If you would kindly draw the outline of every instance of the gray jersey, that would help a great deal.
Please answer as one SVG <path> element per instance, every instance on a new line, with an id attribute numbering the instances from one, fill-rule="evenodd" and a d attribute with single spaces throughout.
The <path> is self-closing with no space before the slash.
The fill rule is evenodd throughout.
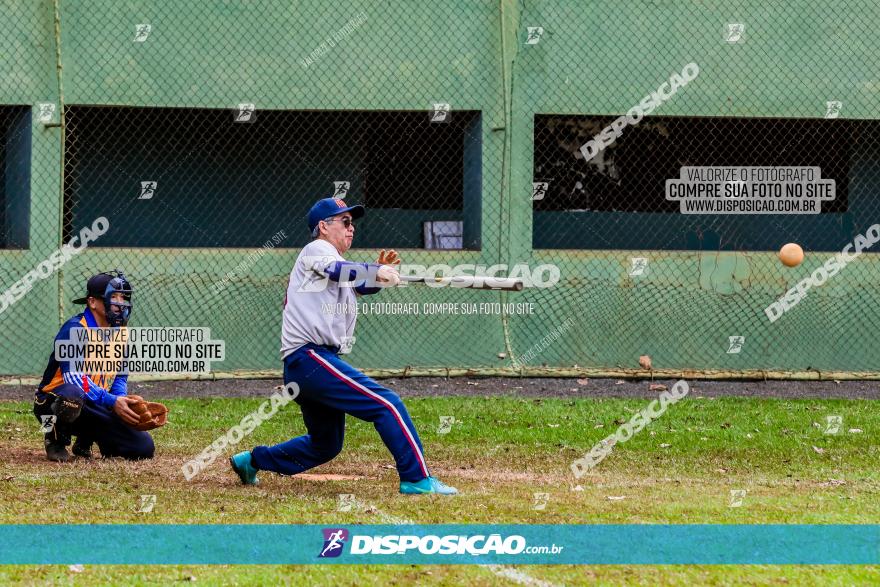
<path id="1" fill-rule="evenodd" d="M 340 284 L 318 274 L 312 268 L 324 269 L 335 261 L 345 261 L 333 245 L 324 240 L 317 239 L 305 246 L 300 253 L 290 275 L 284 309 L 281 342 L 281 356 L 285 358 L 307 343 L 340 347 L 342 352 L 348 352 L 352 343 L 356 319 L 356 294 L 351 282 Z"/>

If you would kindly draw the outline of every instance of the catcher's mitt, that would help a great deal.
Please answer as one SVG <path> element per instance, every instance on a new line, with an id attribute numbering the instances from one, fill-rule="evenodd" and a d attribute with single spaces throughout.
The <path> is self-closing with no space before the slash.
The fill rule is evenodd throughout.
<path id="1" fill-rule="evenodd" d="M 135 395 L 130 395 L 127 397 L 138 400 L 136 403 L 129 403 L 130 408 L 137 413 L 140 419 L 139 423 L 133 426 L 136 430 L 143 431 L 151 430 L 162 426 L 166 424 L 168 410 L 166 406 L 160 403 L 145 401 L 142 397 Z"/>

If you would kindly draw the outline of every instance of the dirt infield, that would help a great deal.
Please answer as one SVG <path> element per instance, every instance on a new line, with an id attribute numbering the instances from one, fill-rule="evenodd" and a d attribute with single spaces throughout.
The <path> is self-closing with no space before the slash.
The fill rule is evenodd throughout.
<path id="1" fill-rule="evenodd" d="M 454 396 L 591 397 L 623 398 L 656 397 L 659 391 L 650 389 L 651 382 L 646 380 L 584 379 L 550 378 L 429 378 L 414 377 L 383 379 L 379 381 L 403 397 L 431 397 Z M 708 397 L 745 397 L 786 399 L 811 398 L 838 399 L 880 399 L 880 382 L 876 381 L 726 381 L 690 381 L 692 395 Z M 129 384 L 129 392 L 151 398 L 246 397 L 265 397 L 283 382 L 271 379 L 231 380 L 212 381 L 173 381 Z M 0 385 L 0 400 L 29 400 L 33 394 L 33 386 Z M 675 380 L 657 380 L 652 383 L 671 386 Z"/>

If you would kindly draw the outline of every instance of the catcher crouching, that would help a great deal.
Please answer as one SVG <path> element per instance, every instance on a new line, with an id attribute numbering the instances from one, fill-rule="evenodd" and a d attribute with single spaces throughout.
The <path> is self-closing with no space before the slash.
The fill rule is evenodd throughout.
<path id="1" fill-rule="evenodd" d="M 47 458 L 51 461 L 67 462 L 72 458 L 67 449 L 74 436 L 73 455 L 91 459 L 92 445 L 96 442 L 103 457 L 121 457 L 132 460 L 153 458 L 155 448 L 153 440 L 147 431 L 166 423 L 167 409 L 161 404 L 146 402 L 139 396 L 127 394 L 127 375 L 120 373 L 96 373 L 77 368 L 76 360 L 57 360 L 54 349 L 35 396 L 33 410 L 42 427 Z M 70 340 L 75 338 L 70 331 L 80 328 L 122 328 L 126 326 L 132 309 L 132 287 L 123 274 L 118 271 L 99 273 L 88 280 L 86 296 L 73 302 L 86 305 L 84 311 L 71 318 L 62 326 L 55 340 Z"/>

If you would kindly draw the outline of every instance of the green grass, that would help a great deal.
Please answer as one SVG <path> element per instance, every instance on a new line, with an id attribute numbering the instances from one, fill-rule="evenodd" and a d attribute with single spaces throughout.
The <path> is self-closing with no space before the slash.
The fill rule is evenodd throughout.
<path id="1" fill-rule="evenodd" d="M 345 449 L 337 459 L 313 472 L 361 476 L 359 480 L 318 480 L 262 474 L 260 487 L 241 487 L 222 459 L 188 483 L 179 467 L 259 405 L 260 399 L 169 400 L 170 424 L 156 432 L 157 458 L 150 462 L 132 463 L 116 460 L 60 464 L 45 462 L 38 427 L 27 402 L 0 402 L 0 436 L 6 458 L 0 485 L 0 523 L 384 523 L 399 519 L 423 523 L 880 523 L 880 442 L 880 411 L 871 400 L 780 400 L 688 398 L 670 407 L 665 415 L 610 454 L 590 475 L 576 481 L 568 466 L 649 401 L 644 400 L 457 398 L 415 398 L 406 401 L 423 441 L 432 472 L 464 493 L 454 498 L 399 496 L 393 462 L 370 424 L 348 418 Z M 192 577 L 207 584 L 388 584 L 495 584 L 511 582 L 481 567 L 426 567 L 165 567 L 144 568 L 134 580 L 172 582 Z M 847 584 L 880 582 L 877 567 L 701 567 L 529 566 L 517 568 L 535 578 L 553 583 L 722 584 L 738 583 Z M 58 566 L 0 568 L 0 582 L 102 584 L 130 582 L 132 568 L 89 566 L 80 574 Z M 297 408 L 292 403 L 234 449 L 278 442 L 305 431 Z M 336 512 L 338 494 L 354 494 L 360 506 L 349 512 Z M 841 434 L 823 435 L 827 415 L 843 416 Z M 152 514 L 136 513 L 142 494 L 156 494 L 157 502 Z M 453 416 L 456 422 L 448 434 L 438 434 L 439 416 Z M 731 489 L 746 489 L 742 507 L 729 507 Z M 533 510 L 535 492 L 549 493 L 546 509 Z"/>

